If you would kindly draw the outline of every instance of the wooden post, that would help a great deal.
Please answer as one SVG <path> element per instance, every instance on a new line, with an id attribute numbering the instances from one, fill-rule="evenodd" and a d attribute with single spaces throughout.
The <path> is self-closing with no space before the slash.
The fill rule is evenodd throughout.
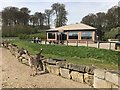
<path id="1" fill-rule="evenodd" d="M 111 43 L 110 41 L 109 49 L 111 49 Z"/>
<path id="2" fill-rule="evenodd" d="M 68 45 L 68 39 L 67 41 L 67 47 Z"/>
<path id="3" fill-rule="evenodd" d="M 76 42 L 76 46 L 78 46 L 78 39 Z"/>
<path id="4" fill-rule="evenodd" d="M 45 46 L 46 44 L 46 39 L 45 41 Z"/>
<path id="5" fill-rule="evenodd" d="M 100 46 L 99 40 L 97 43 L 97 48 L 101 47 Z"/>
<path id="6" fill-rule="evenodd" d="M 86 45 L 88 48 L 88 41 L 86 41 Z"/>

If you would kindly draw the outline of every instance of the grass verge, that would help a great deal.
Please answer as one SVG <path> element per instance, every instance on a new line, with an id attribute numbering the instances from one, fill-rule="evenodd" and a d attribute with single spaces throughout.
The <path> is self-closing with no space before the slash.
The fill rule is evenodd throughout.
<path id="1" fill-rule="evenodd" d="M 15 44 L 16 44 L 20 47 L 22 47 L 28 50 L 31 54 L 35 54 L 38 53 L 41 48 L 43 48 L 43 53 L 42 53 L 45 57 L 50 58 L 48 57 L 55 58 L 64 58 L 69 62 L 81 65 L 81 64 L 88 65 L 93 65 L 101 68 L 112 69 L 118 69 L 118 52 L 116 51 L 101 49 L 94 48 L 81 46 L 78 47 L 74 46 L 68 46 L 52 45 L 47 45 L 35 44 L 27 41 L 13 40 L 15 41 L 10 41 Z"/>

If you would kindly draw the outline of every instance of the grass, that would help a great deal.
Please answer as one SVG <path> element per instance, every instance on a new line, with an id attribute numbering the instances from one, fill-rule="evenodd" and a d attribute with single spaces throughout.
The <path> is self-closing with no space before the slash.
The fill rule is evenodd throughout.
<path id="1" fill-rule="evenodd" d="M 118 67 L 118 52 L 116 51 L 101 49 L 86 47 L 82 46 L 78 47 L 72 46 L 68 46 L 52 45 L 44 45 L 31 43 L 27 41 L 19 41 L 15 40 L 11 42 L 15 44 L 16 44 L 20 47 L 22 47 L 28 50 L 31 54 L 35 54 L 38 53 L 41 48 L 43 48 L 43 53 L 42 53 L 45 57 L 50 58 L 48 57 L 55 58 L 64 58 L 69 62 L 81 65 L 81 64 L 88 65 L 93 65 L 101 68 L 112 69 L 117 69 Z"/>
<path id="2" fill-rule="evenodd" d="M 19 38 L 17 37 L 2 37 L 2 39 L 7 40 L 19 40 Z"/>

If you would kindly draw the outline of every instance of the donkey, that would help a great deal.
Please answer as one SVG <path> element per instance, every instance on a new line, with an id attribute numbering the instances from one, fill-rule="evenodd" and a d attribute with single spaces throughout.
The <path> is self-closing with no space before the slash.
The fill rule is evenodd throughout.
<path id="1" fill-rule="evenodd" d="M 28 61 L 29 65 L 33 71 L 31 75 L 32 76 L 38 75 L 37 74 L 38 69 L 39 67 L 42 71 L 43 69 L 42 57 L 43 58 L 45 57 L 41 55 L 41 54 L 43 50 L 41 49 L 39 53 L 34 56 L 33 56 L 28 53 L 27 54 L 29 58 Z"/>

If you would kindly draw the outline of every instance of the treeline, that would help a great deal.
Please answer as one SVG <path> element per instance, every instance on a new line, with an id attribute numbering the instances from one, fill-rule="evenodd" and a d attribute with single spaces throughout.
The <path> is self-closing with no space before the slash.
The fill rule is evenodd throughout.
<path id="1" fill-rule="evenodd" d="M 33 34 L 39 32 L 39 30 L 49 29 L 52 22 L 51 21 L 52 18 L 55 17 L 54 23 L 55 25 L 55 27 L 59 27 L 65 25 L 66 25 L 67 19 L 67 12 L 65 8 L 65 5 L 60 3 L 53 3 L 55 4 L 51 5 L 51 9 L 46 9 L 45 8 L 44 13 L 40 12 L 36 12 L 32 15 L 30 15 L 30 11 L 31 12 L 27 7 L 17 8 L 19 7 L 8 7 L 4 8 L 4 10 L 2 12 L 2 23 L 3 21 L 2 30 L 2 36 L 9 37 L 9 36 L 13 37 L 14 36 L 18 36 L 20 34 Z"/>
<path id="2" fill-rule="evenodd" d="M 81 22 L 95 27 L 97 28 L 97 35 L 98 35 L 100 40 L 105 40 L 111 38 L 115 38 L 115 35 L 119 33 L 120 33 L 120 17 L 119 19 L 120 13 L 120 8 L 119 6 L 115 6 L 113 7 L 109 9 L 108 9 L 107 13 L 101 12 L 94 14 L 92 13 L 84 17 L 83 18 Z"/>

